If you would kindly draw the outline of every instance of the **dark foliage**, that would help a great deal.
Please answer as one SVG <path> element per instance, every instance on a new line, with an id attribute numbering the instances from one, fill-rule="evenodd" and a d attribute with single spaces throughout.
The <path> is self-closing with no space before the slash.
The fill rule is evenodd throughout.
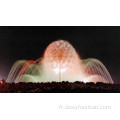
<path id="1" fill-rule="evenodd" d="M 3 93 L 120 93 L 120 84 L 112 84 L 98 83 L 94 84 L 96 83 L 85 83 L 77 81 L 77 82 L 72 83 L 66 82 L 56 83 L 58 82 L 46 83 L 20 83 L 14 84 L 16 83 L 1 83 L 0 86 L 0 92 Z"/>

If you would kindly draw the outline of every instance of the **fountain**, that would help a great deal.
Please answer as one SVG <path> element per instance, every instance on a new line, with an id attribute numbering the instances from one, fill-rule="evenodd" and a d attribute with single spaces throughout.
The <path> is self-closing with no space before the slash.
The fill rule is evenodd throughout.
<path id="1" fill-rule="evenodd" d="M 73 82 L 77 81 L 86 82 L 95 82 L 113 83 L 113 81 L 109 73 L 105 67 L 99 60 L 93 58 L 85 59 L 87 60 L 82 60 L 76 51 L 69 42 L 68 42 L 64 40 L 59 40 L 51 43 L 46 49 L 42 57 L 36 60 L 37 61 L 29 60 L 31 61 L 25 60 L 21 60 L 16 62 L 11 69 L 7 79 L 7 82 L 11 83 L 12 82 L 18 83 L 19 82 L 50 82 L 54 81 L 58 82 L 65 81 Z"/>

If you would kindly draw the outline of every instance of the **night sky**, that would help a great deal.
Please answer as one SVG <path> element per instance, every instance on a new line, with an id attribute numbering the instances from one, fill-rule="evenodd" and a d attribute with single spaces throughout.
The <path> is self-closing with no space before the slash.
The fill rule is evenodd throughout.
<path id="1" fill-rule="evenodd" d="M 104 27 L 100 26 L 96 27 L 88 26 L 90 27 L 79 26 L 73 27 L 75 26 L 66 26 L 68 27 L 62 26 L 58 26 L 51 27 L 53 26 L 46 27 L 42 26 L 36 27 L 9 27 L 11 26 L 7 27 L 2 26 L 1 28 L 0 26 L 0 76 L 5 79 L 6 79 L 7 76 L 13 64 L 16 60 L 26 59 L 31 60 L 35 60 L 41 57 L 45 49 L 51 42 L 56 40 L 59 39 L 68 40 L 74 47 L 83 59 L 90 58 L 94 58 L 98 59 L 105 65 L 112 77 L 114 82 L 116 83 L 120 83 L 120 27 Z"/>

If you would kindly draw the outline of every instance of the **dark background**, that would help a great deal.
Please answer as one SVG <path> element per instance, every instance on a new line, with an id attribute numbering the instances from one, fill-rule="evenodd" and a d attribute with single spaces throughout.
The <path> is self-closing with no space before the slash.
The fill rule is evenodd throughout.
<path id="1" fill-rule="evenodd" d="M 120 27 L 108 26 L 107 27 L 99 26 L 92 27 L 92 26 L 86 27 L 88 26 L 70 26 L 64 27 L 66 26 L 56 26 L 52 27 L 52 26 L 47 27 L 43 26 L 35 27 L 21 27 L 23 26 L 17 27 L 7 27 L 1 26 L 0 29 L 0 76 L 5 79 L 6 79 L 11 67 L 16 60 L 26 59 L 31 60 L 35 60 L 41 57 L 46 47 L 53 41 L 60 39 L 68 40 L 75 48 L 80 55 L 83 59 L 88 58 L 96 58 L 100 60 L 106 67 L 110 73 L 115 83 L 120 83 L 120 67 L 119 69 L 120 63 Z"/>

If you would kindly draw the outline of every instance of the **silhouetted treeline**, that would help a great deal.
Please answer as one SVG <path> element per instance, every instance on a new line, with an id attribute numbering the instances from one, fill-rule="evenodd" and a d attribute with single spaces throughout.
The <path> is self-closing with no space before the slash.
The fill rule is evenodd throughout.
<path id="1" fill-rule="evenodd" d="M 59 83 L 60 82 L 44 83 L 16 83 L 18 84 L 12 83 L 1 83 L 0 86 L 0 92 L 3 93 L 120 93 L 120 84 L 112 84 L 98 83 L 94 84 L 96 83 L 86 83 L 75 81 L 77 82 L 71 83 L 67 82 L 63 82 Z"/>

